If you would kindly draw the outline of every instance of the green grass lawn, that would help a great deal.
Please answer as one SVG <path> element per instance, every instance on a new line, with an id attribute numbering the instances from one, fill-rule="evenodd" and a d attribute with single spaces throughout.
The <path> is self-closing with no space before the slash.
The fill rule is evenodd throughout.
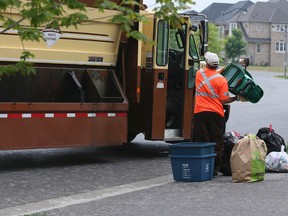
<path id="1" fill-rule="evenodd" d="M 260 71 L 275 72 L 283 72 L 283 76 L 284 74 L 284 67 L 277 67 L 261 66 L 248 66 L 247 69 L 249 71 Z M 287 68 L 287 76 L 288 74 L 288 66 Z M 223 66 L 228 66 L 228 64 L 226 65 L 220 65 Z"/>
<path id="2" fill-rule="evenodd" d="M 284 79 L 288 79 L 288 75 L 286 75 L 286 77 L 283 75 L 279 76 L 273 76 L 275 77 Z"/>
<path id="3" fill-rule="evenodd" d="M 248 68 L 246 69 L 253 71 L 262 71 L 277 72 L 283 72 L 283 76 L 284 74 L 284 67 L 271 67 L 265 66 L 267 67 L 261 66 L 248 66 Z M 287 69 L 288 71 L 288 68 Z"/>
<path id="4" fill-rule="evenodd" d="M 287 72 L 285 77 L 284 74 L 284 69 L 285 71 L 284 67 L 270 67 L 252 66 L 248 66 L 247 70 L 250 71 L 261 71 L 272 72 L 276 72 L 283 73 L 283 75 L 278 75 L 274 77 L 285 79 L 288 79 L 288 68 L 285 69 L 287 69 L 286 72 Z"/>

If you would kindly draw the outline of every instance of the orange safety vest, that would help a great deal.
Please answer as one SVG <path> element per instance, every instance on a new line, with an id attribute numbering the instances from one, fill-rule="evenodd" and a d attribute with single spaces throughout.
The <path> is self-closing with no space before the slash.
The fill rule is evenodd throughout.
<path id="1" fill-rule="evenodd" d="M 225 100 L 229 97 L 227 80 L 220 74 L 215 70 L 211 69 L 205 68 L 205 72 L 204 69 L 202 69 L 198 70 L 196 76 L 196 100 L 195 104 L 194 113 L 205 112 L 203 111 L 215 112 L 219 114 L 220 116 L 224 117 L 224 113 L 223 106 L 221 102 L 221 100 Z"/>

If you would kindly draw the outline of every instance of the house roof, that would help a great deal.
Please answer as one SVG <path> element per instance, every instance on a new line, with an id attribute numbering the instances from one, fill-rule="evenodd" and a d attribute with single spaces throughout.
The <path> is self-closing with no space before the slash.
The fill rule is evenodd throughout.
<path id="1" fill-rule="evenodd" d="M 234 4 L 224 3 L 213 3 L 210 5 L 202 11 L 201 10 L 201 14 L 205 14 L 207 16 L 207 20 L 210 21 L 214 22 L 220 15 L 221 17 L 221 12 L 226 10 L 228 8 L 232 6 Z"/>
<path id="2" fill-rule="evenodd" d="M 246 9 L 252 5 L 255 4 L 249 0 L 244 0 L 238 2 L 234 4 L 228 3 L 213 3 L 206 8 L 200 12 L 200 14 L 204 14 L 207 16 L 207 20 L 211 22 L 213 22 L 219 25 L 221 24 L 222 20 L 222 11 L 224 15 L 223 18 L 223 23 L 225 23 L 235 16 L 237 14 L 239 14 L 240 8 Z M 182 13 L 185 14 L 191 14 L 196 13 L 197 15 L 197 12 L 192 9 L 184 12 Z M 200 18 L 191 17 L 192 20 L 200 20 Z"/>
<path id="3" fill-rule="evenodd" d="M 215 19 L 215 23 L 221 25 L 221 23 L 225 23 L 233 21 L 234 19 L 237 20 L 239 19 L 241 15 L 243 11 L 243 10 L 247 10 L 248 13 L 248 8 L 250 8 L 254 3 L 248 0 L 249 1 L 240 1 L 234 4 L 233 4 L 228 8 L 224 11 L 223 12 L 223 18 L 221 12 L 220 15 Z"/>
<path id="4" fill-rule="evenodd" d="M 288 23 L 288 2 L 285 0 L 271 0 L 267 2 L 257 2 L 249 8 L 247 14 L 245 15 L 240 15 L 240 16 L 238 20 L 242 22 L 255 22 L 276 23 L 284 23 L 282 24 Z"/>

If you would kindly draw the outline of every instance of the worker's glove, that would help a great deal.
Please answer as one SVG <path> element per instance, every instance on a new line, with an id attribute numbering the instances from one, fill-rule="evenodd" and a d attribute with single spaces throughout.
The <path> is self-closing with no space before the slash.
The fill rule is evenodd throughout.
<path id="1" fill-rule="evenodd" d="M 242 102 L 247 102 L 247 100 L 243 97 L 239 96 L 239 100 Z"/>
<path id="2" fill-rule="evenodd" d="M 243 97 L 239 95 L 236 95 L 236 101 L 247 102 L 247 100 Z"/>

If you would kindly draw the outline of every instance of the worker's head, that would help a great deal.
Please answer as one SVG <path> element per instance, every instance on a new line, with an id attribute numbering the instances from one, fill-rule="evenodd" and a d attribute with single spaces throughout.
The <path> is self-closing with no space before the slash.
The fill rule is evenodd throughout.
<path id="1" fill-rule="evenodd" d="M 204 56 L 208 67 L 213 68 L 217 68 L 219 65 L 219 56 L 218 58 L 217 54 L 209 52 L 206 52 Z"/>
<path id="2" fill-rule="evenodd" d="M 207 59 L 207 57 L 210 53 L 211 55 L 211 52 L 207 52 L 204 54 L 204 58 Z"/>

